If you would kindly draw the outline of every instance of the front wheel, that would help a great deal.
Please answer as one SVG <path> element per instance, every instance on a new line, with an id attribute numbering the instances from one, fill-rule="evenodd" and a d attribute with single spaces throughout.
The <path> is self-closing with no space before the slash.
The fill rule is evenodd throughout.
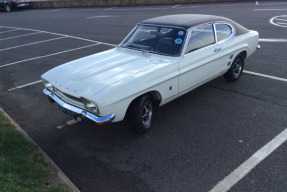
<path id="1" fill-rule="evenodd" d="M 4 8 L 4 9 L 6 12 L 10 12 L 11 10 L 11 6 L 8 4 L 6 4 Z"/>
<path id="2" fill-rule="evenodd" d="M 242 74 L 244 66 L 244 57 L 242 55 L 238 55 L 234 60 L 230 68 L 224 75 L 225 78 L 229 81 L 234 81 L 239 79 Z"/>
<path id="3" fill-rule="evenodd" d="M 142 134 L 149 130 L 152 124 L 154 109 L 152 97 L 149 95 L 143 95 L 135 100 L 132 104 L 129 112 L 130 114 L 130 121 L 132 124 L 134 131 L 140 134 Z"/>

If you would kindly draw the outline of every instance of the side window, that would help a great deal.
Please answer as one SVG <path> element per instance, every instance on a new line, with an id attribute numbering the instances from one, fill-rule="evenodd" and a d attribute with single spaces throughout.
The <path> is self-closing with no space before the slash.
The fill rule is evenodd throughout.
<path id="1" fill-rule="evenodd" d="M 217 39 L 218 42 L 228 38 L 231 35 L 232 31 L 231 27 L 229 25 L 223 24 L 217 24 L 215 25 L 216 29 Z"/>
<path id="2" fill-rule="evenodd" d="M 191 34 L 186 51 L 185 53 L 189 53 L 196 50 L 207 46 L 215 43 L 214 31 L 212 25 L 210 25 L 208 26 L 196 28 L 192 30 Z"/>

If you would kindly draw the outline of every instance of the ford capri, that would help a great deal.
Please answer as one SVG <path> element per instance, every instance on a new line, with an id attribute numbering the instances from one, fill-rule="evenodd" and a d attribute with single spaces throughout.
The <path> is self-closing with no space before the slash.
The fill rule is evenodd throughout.
<path id="1" fill-rule="evenodd" d="M 73 118 L 81 117 L 85 119 L 89 119 L 100 125 L 112 122 L 118 122 L 127 117 L 135 131 L 141 134 L 152 128 L 155 107 L 161 106 L 173 100 L 207 82 L 222 75 L 229 81 L 235 81 L 240 78 L 244 68 L 245 60 L 259 48 L 258 42 L 259 36 L 257 31 L 250 30 L 227 18 L 213 15 L 183 14 L 157 17 L 139 22 L 135 27 L 119 45 L 112 49 L 72 61 L 52 69 L 42 75 L 42 80 L 45 87 L 44 92 L 52 104 L 56 102 L 61 111 Z"/>

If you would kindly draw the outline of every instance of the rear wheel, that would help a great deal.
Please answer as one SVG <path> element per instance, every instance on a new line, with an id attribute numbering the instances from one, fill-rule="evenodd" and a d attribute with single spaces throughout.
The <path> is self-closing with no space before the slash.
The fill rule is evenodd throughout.
<path id="1" fill-rule="evenodd" d="M 130 121 L 132 124 L 134 131 L 140 134 L 142 134 L 149 130 L 152 124 L 154 110 L 153 100 L 151 96 L 147 94 L 140 97 L 133 101 L 132 105 L 131 105 L 129 113 Z"/>
<path id="2" fill-rule="evenodd" d="M 242 55 L 238 55 L 234 60 L 230 68 L 224 75 L 225 78 L 229 81 L 234 81 L 239 79 L 242 74 L 244 66 L 244 57 Z"/>
<path id="3" fill-rule="evenodd" d="M 6 12 L 10 12 L 11 10 L 11 6 L 8 4 L 6 4 L 4 8 L 4 9 Z"/>

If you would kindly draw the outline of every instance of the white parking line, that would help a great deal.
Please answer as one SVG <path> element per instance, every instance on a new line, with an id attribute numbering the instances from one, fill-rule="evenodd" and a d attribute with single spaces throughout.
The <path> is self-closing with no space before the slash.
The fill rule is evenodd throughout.
<path id="1" fill-rule="evenodd" d="M 14 90 L 24 88 L 32 85 L 37 84 L 42 82 L 42 80 L 37 80 L 39 81 L 36 81 L 29 83 L 18 86 L 7 90 L 9 91 L 9 92 Z"/>
<path id="2" fill-rule="evenodd" d="M 17 46 L 7 48 L 3 49 L 0 49 L 0 53 L 2 51 L 4 51 L 16 48 L 27 46 L 41 43 L 52 41 L 60 39 L 66 38 L 68 37 L 59 37 L 57 38 L 51 39 L 40 41 L 27 44 L 25 44 Z"/>
<path id="3" fill-rule="evenodd" d="M 256 1 L 256 5 L 259 5 L 258 1 Z"/>
<path id="4" fill-rule="evenodd" d="M 287 42 L 287 39 L 259 39 L 259 42 Z"/>
<path id="5" fill-rule="evenodd" d="M 67 121 L 67 125 L 69 125 L 69 126 L 77 123 L 82 121 L 82 118 L 80 117 L 78 117 L 77 120 L 72 119 L 72 120 Z"/>
<path id="6" fill-rule="evenodd" d="M 1 65 L 0 68 L 2 68 L 13 65 L 29 61 L 39 59 L 48 57 L 61 54 L 64 53 L 65 53 L 77 50 L 86 48 L 98 45 L 100 45 L 100 43 L 96 43 L 98 44 L 94 44 L 90 45 L 77 48 L 67 50 L 55 53 L 42 56 L 40 56 L 36 57 L 23 60 L 7 64 Z"/>
<path id="7" fill-rule="evenodd" d="M 287 79 L 274 76 L 272 76 L 264 74 L 254 72 L 245 70 L 242 72 L 248 74 L 262 77 L 271 79 L 280 81 L 287 82 Z"/>
<path id="8" fill-rule="evenodd" d="M 20 30 L 21 29 L 13 29 L 15 30 L 11 30 L 0 32 L 2 35 L 2 33 L 6 33 Z"/>
<path id="9" fill-rule="evenodd" d="M 254 9 L 254 11 L 280 11 L 287 10 L 287 9 Z"/>
<path id="10" fill-rule="evenodd" d="M 99 12 L 99 9 L 89 10 L 79 10 L 67 9 L 67 11 L 76 12 Z"/>
<path id="11" fill-rule="evenodd" d="M 39 32 L 41 31 L 33 33 L 22 35 L 16 36 L 2 39 L 0 39 L 0 41 L 7 40 L 11 39 L 16 38 L 27 36 L 33 35 L 41 33 L 42 33 L 44 32 Z"/>
<path id="12" fill-rule="evenodd" d="M 194 5 L 186 6 L 181 6 L 177 8 L 204 8 L 219 7 L 233 7 L 244 6 L 248 6 L 248 4 L 234 4 L 230 5 L 204 5 L 192 6 Z"/>
<path id="13" fill-rule="evenodd" d="M 55 128 L 60 129 L 67 127 L 65 126 L 70 126 L 83 121 L 81 117 L 77 117 L 77 119 L 76 120 L 72 119 L 66 122 L 66 124 L 59 125 Z"/>
<path id="14" fill-rule="evenodd" d="M 142 10 L 163 10 L 170 9 L 170 7 L 154 7 L 156 8 L 151 7 L 149 8 L 128 8 L 130 9 L 126 8 L 123 8 L 113 9 L 113 11 L 127 11 Z"/>
<path id="15" fill-rule="evenodd" d="M 171 8 L 175 8 L 180 6 L 182 4 L 179 4 L 174 6 Z"/>
<path id="16" fill-rule="evenodd" d="M 112 7 L 110 8 L 105 9 L 103 10 L 107 10 L 105 11 L 110 10 L 117 8 L 118 7 Z"/>
<path id="17" fill-rule="evenodd" d="M 227 191 L 239 181 L 244 177 L 254 168 L 262 161 L 287 140 L 287 128 L 255 153 L 247 160 L 221 181 L 209 192 L 225 192 Z"/>
<path id="18" fill-rule="evenodd" d="M 117 17 L 119 16 L 109 15 L 100 15 L 96 16 L 93 16 L 87 17 L 88 19 L 97 18 L 106 18 L 113 17 Z"/>
<path id="19" fill-rule="evenodd" d="M 4 26 L 0 26 L 1 27 L 9 28 L 20 29 L 26 30 L 33 31 L 40 33 L 45 33 L 49 34 L 62 36 L 67 37 L 74 38 L 72 39 L 77 39 L 90 42 L 103 44 L 106 45 L 112 46 L 116 46 L 117 45 L 108 43 L 97 41 L 92 40 L 79 37 L 68 35 L 57 33 L 56 33 L 45 31 L 38 30 L 25 28 L 10 27 Z"/>
<path id="20" fill-rule="evenodd" d="M 26 14 L 26 12 L 39 13 L 43 13 L 52 12 L 56 12 L 67 8 L 62 8 L 60 9 L 49 10 L 47 11 L 48 10 L 38 11 L 25 11 Z"/>
<path id="21" fill-rule="evenodd" d="M 287 5 L 287 3 L 261 3 L 260 5 L 266 6 L 275 5 Z"/>

